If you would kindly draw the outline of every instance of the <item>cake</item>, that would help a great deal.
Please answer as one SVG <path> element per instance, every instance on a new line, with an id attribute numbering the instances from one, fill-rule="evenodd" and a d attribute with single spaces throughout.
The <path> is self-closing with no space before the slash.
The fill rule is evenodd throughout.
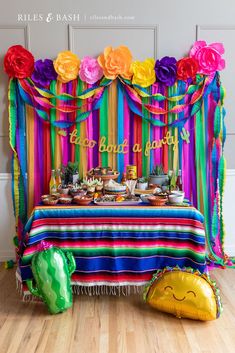
<path id="1" fill-rule="evenodd" d="M 125 194 L 126 192 L 126 186 L 124 185 L 122 185 L 118 183 L 113 180 L 109 180 L 109 181 L 106 185 L 105 183 L 104 191 L 105 189 L 105 193 L 112 194 Z"/>

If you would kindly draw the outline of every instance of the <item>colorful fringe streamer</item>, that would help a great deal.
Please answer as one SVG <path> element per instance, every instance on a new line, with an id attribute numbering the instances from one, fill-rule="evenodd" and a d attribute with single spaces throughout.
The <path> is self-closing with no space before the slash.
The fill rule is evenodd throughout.
<path id="1" fill-rule="evenodd" d="M 60 168 L 69 161 L 78 161 L 80 177 L 85 176 L 90 168 L 98 166 L 109 166 L 117 170 L 122 174 L 128 164 L 137 164 L 138 176 L 147 176 L 155 165 L 162 163 L 165 171 L 181 169 L 186 196 L 204 215 L 210 261 L 220 266 L 233 266 L 233 260 L 228 260 L 223 247 L 225 230 L 224 230 L 222 201 L 224 192 L 225 164 L 223 153 L 226 131 L 224 121 L 225 113 L 223 102 L 225 93 L 220 81 L 219 75 L 217 72 L 213 80 L 206 77 L 198 76 L 195 84 L 189 84 L 178 80 L 174 86 L 167 88 L 160 84 L 156 84 L 146 89 L 133 85 L 129 81 L 118 78 L 115 82 L 103 78 L 99 84 L 88 86 L 79 79 L 65 84 L 53 81 L 47 89 L 37 88 L 30 79 L 9 79 L 9 105 L 10 143 L 13 154 L 12 161 L 12 192 L 18 237 L 20 241 L 24 225 L 32 209 L 40 200 L 41 194 L 47 193 L 51 169 Z M 70 143 L 70 134 L 74 130 L 83 139 L 94 139 L 97 143 L 92 150 L 81 145 Z M 174 146 L 165 142 L 164 137 L 169 133 L 179 141 Z M 117 145 L 122 146 L 123 153 L 117 153 Z M 155 149 L 151 149 L 151 142 L 155 140 Z M 100 149 L 101 138 L 104 147 Z"/>

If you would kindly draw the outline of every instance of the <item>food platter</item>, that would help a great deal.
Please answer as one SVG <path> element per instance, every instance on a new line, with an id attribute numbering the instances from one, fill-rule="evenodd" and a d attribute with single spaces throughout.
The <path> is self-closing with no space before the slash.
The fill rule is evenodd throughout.
<path id="1" fill-rule="evenodd" d="M 88 171 L 87 176 L 90 178 L 98 179 L 103 181 L 106 182 L 110 180 L 115 180 L 119 177 L 120 173 L 116 171 L 109 167 L 96 167 L 98 168 L 93 168 Z"/>
<path id="2" fill-rule="evenodd" d="M 116 196 L 112 195 L 104 195 L 103 197 L 95 199 L 93 203 L 99 206 L 136 206 L 143 202 L 141 200 L 141 199 L 137 197 L 131 197 L 131 198 L 127 195 L 120 195 Z"/>
<path id="3" fill-rule="evenodd" d="M 101 179 L 103 181 L 115 180 L 119 177 L 120 173 L 107 175 L 93 175 L 88 172 L 87 175 L 89 177 L 94 177 L 94 179 Z"/>
<path id="4" fill-rule="evenodd" d="M 135 195 L 150 195 L 155 193 L 156 192 L 156 188 L 152 188 L 150 189 L 143 190 L 141 189 L 135 189 Z"/>
<path id="5" fill-rule="evenodd" d="M 143 202 L 141 200 L 135 201 L 130 201 L 126 200 L 128 201 L 117 202 L 119 201 L 94 201 L 94 204 L 101 206 L 136 206 Z"/>

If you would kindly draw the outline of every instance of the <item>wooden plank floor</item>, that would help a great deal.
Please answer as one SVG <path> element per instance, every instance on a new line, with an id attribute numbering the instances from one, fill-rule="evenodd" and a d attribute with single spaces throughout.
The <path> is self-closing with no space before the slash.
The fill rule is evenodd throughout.
<path id="1" fill-rule="evenodd" d="M 224 312 L 218 320 L 211 322 L 200 322 L 175 318 L 169 315 L 158 312 L 144 304 L 140 296 L 118 297 L 98 296 L 100 297 L 74 296 L 73 308 L 62 314 L 52 316 L 48 314 L 44 304 L 38 303 L 23 303 L 15 289 L 15 279 L 14 270 L 5 270 L 1 264 L 0 269 L 0 353 L 146 353 L 211 353 L 235 353 L 235 270 L 219 270 L 213 271 L 213 275 L 222 291 L 222 299 L 224 307 Z"/>

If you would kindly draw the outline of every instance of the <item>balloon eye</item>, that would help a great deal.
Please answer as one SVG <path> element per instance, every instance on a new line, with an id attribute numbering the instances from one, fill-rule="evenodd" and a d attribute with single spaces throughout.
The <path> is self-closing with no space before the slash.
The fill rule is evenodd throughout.
<path id="1" fill-rule="evenodd" d="M 172 290 L 174 289 L 170 286 L 167 286 L 163 289 L 166 290 L 168 288 L 170 288 Z"/>
<path id="2" fill-rule="evenodd" d="M 187 293 L 191 293 L 195 296 L 193 297 L 196 297 L 196 295 L 194 291 L 187 291 Z"/>

